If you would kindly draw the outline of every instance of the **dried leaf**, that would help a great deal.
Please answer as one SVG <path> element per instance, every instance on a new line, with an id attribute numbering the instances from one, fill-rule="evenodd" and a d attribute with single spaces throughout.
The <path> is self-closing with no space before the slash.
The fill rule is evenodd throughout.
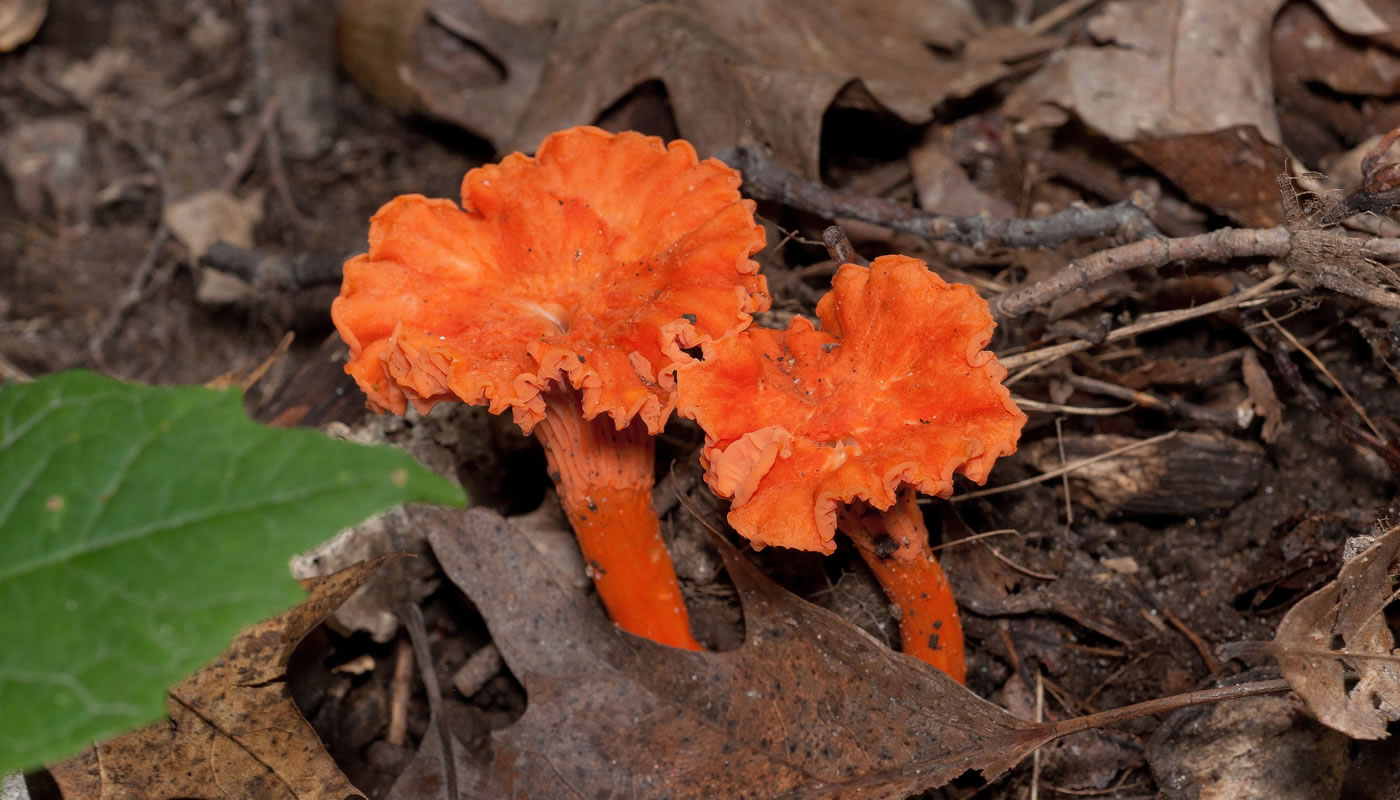
<path id="1" fill-rule="evenodd" d="M 1038 106 L 1047 104 L 1070 111 L 1091 127 L 1117 141 L 1182 188 L 1193 199 L 1228 214 L 1245 225 L 1268 226 L 1283 221 L 1272 177 L 1284 158 L 1271 84 L 1269 49 L 1272 20 L 1284 0 L 1244 0 L 1225 4 L 1209 0 L 1182 0 L 1172 3 L 1109 2 L 1088 27 L 1097 44 L 1071 47 L 1056 54 L 1007 101 L 1009 114 L 1030 116 Z"/>
<path id="2" fill-rule="evenodd" d="M 1311 4 L 1295 3 L 1287 6 L 1279 15 L 1274 27 L 1272 52 L 1275 82 L 1281 84 L 1290 81 L 1300 84 L 1320 83 L 1337 92 L 1346 94 L 1392 96 L 1400 91 L 1400 55 L 1376 43 L 1341 33 Z"/>
<path id="3" fill-rule="evenodd" d="M 87 157 L 87 128 L 82 120 L 65 117 L 52 117 L 22 122 L 11 127 L 0 140 L 0 164 L 12 183 L 20 211 L 29 216 L 37 216 L 43 212 L 47 197 L 59 222 L 64 225 L 84 225 L 89 221 L 93 197 L 92 166 Z"/>
<path id="4" fill-rule="evenodd" d="M 309 596 L 299 607 L 243 631 L 220 658 L 171 690 L 168 705 L 171 719 L 100 744 L 49 769 L 68 800 L 123 798 L 237 800 L 245 798 L 303 800 L 343 800 L 361 795 L 342 774 L 292 700 L 284 675 L 288 661 L 299 642 L 381 567 L 399 556 L 387 556 L 357 564 L 308 584 Z"/>
<path id="5" fill-rule="evenodd" d="M 170 205 L 164 210 L 163 219 L 177 239 L 189 249 L 193 259 L 198 259 L 217 241 L 224 241 L 243 248 L 252 248 L 254 229 L 262 217 L 263 196 L 261 191 L 254 192 L 241 201 L 229 193 L 215 189 L 200 192 Z"/>
<path id="6" fill-rule="evenodd" d="M 885 107 L 910 123 L 929 121 L 933 107 L 944 99 L 964 97 L 1009 73 L 1004 61 L 1046 48 L 1045 40 L 1023 43 L 1009 53 L 985 48 L 961 58 L 944 58 L 934 51 L 958 50 L 981 30 L 976 19 L 953 3 L 936 0 L 909 2 L 855 0 L 818 4 L 787 0 L 759 0 L 736 13 L 731 0 L 691 0 L 665 3 L 652 0 L 529 4 L 529 11 L 492 9 L 471 0 L 430 0 L 431 20 L 489 54 L 503 66 L 504 80 L 484 86 L 466 86 L 454 75 L 434 69 L 430 52 L 418 52 L 404 68 L 410 85 L 425 109 L 489 139 L 501 150 L 533 149 L 548 132 L 597 119 L 602 111 L 642 83 L 657 79 L 665 86 L 680 133 L 706 155 L 739 143 L 769 146 L 778 161 L 815 175 L 823 114 L 844 89 L 849 99 Z"/>
<path id="7" fill-rule="evenodd" d="M 1387 725 L 1400 717 L 1400 665 L 1395 658 L 1395 640 L 1383 611 L 1393 600 L 1391 575 L 1400 567 L 1400 525 L 1382 535 L 1374 544 L 1345 563 L 1337 579 L 1299 601 L 1281 621 L 1274 640 L 1280 649 L 1276 656 L 1284 676 L 1319 721 L 1356 739 L 1379 739 L 1387 737 Z M 1348 667 L 1358 679 L 1348 690 Z M 1342 650 L 1333 644 L 1340 639 Z"/>
<path id="8" fill-rule="evenodd" d="M 1026 722 L 979 698 L 923 662 L 892 652 L 852 625 L 785 592 L 726 546 L 726 561 L 746 612 L 747 642 L 737 650 L 723 653 L 682 651 L 622 633 L 605 618 L 594 600 L 559 581 L 553 568 L 497 514 L 479 509 L 463 515 L 425 510 L 430 540 L 449 577 L 479 604 L 498 647 L 529 693 L 529 708 L 518 723 L 494 735 L 495 773 L 513 796 L 653 796 L 664 789 L 670 797 L 901 797 L 937 786 L 973 768 L 995 777 L 1050 737 L 1049 726 Z"/>
<path id="9" fill-rule="evenodd" d="M 1254 350 L 1246 350 L 1242 362 L 1243 379 L 1249 394 L 1249 400 L 1255 411 L 1264 421 L 1260 437 L 1267 443 L 1274 443 L 1281 434 L 1284 428 L 1283 414 L 1285 407 L 1277 396 L 1271 381 Z"/>
<path id="10" fill-rule="evenodd" d="M 910 149 L 909 162 L 920 207 L 931 213 L 953 216 L 971 216 L 983 213 L 1002 218 L 1015 216 L 1015 208 L 999 197 L 983 192 L 971 180 L 951 152 L 944 131 L 935 126 L 930 128 L 921 142 Z"/>
<path id="11" fill-rule="evenodd" d="M 1400 46 L 1400 9 L 1388 0 L 1316 0 L 1316 4 L 1328 17 L 1333 24 L 1347 33 L 1359 36 L 1370 36 L 1391 47 Z"/>
<path id="12" fill-rule="evenodd" d="M 385 643 L 393 640 L 399 629 L 399 621 L 394 611 L 405 603 L 417 603 L 432 593 L 439 584 L 437 572 L 429 557 L 399 560 L 386 566 L 335 610 L 326 623 L 341 633 L 366 632 L 377 642 Z M 310 552 L 293 557 L 291 567 L 293 576 L 302 580 L 330 574 L 358 562 L 395 552 L 426 556 L 428 552 L 426 541 L 412 523 L 409 509 L 401 506 L 391 509 L 339 534 Z"/>

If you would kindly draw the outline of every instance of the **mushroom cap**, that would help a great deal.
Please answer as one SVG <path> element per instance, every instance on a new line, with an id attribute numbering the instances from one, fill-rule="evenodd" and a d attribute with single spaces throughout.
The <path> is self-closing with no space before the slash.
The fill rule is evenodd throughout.
<path id="1" fill-rule="evenodd" d="M 707 482 L 718 495 L 732 497 L 731 524 L 757 546 L 774 545 L 831 553 L 840 504 L 863 500 L 878 509 L 889 509 L 901 484 L 938 497 L 951 495 L 955 471 L 982 483 L 997 458 L 1012 453 L 1026 419 L 1001 383 L 1007 372 L 985 348 L 995 327 L 986 302 L 969 286 L 946 283 L 917 259 L 885 255 L 866 268 L 847 263 L 834 276 L 833 289 L 817 304 L 820 331 L 806 318 L 794 317 L 785 331 L 755 328 L 705 346 L 705 360 L 679 373 L 678 414 L 697 420 L 707 434 L 702 456 Z"/>
<path id="2" fill-rule="evenodd" d="M 526 433 L 544 417 L 542 392 L 566 383 L 579 391 L 585 419 L 607 412 L 620 430 L 638 416 L 653 434 L 660 431 L 674 405 L 673 370 L 693 359 L 683 351 L 747 327 L 752 313 L 768 308 L 767 284 L 750 256 L 764 247 L 764 230 L 753 221 L 753 202 L 739 198 L 740 174 L 713 158 L 700 162 L 690 144 L 627 132 L 614 135 L 593 127 L 577 127 L 549 135 L 532 158 L 518 153 L 465 174 L 461 207 L 448 200 L 406 194 L 387 203 L 371 219 L 368 253 L 347 260 L 341 293 L 332 306 L 332 319 L 351 352 L 346 371 L 356 379 L 374 409 L 403 413 L 409 402 L 422 413 L 446 399 L 487 405 L 494 414 L 510 409 Z"/>

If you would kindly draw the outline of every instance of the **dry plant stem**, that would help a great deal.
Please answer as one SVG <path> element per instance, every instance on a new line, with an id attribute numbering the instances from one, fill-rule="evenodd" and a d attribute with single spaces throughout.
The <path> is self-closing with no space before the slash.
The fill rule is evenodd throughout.
<path id="1" fill-rule="evenodd" d="M 390 716 L 385 739 L 391 745 L 402 747 L 407 743 L 407 711 L 412 692 L 412 670 L 414 663 L 413 645 L 408 638 L 400 638 L 396 644 L 394 667 L 391 684 L 391 697 Z"/>
<path id="2" fill-rule="evenodd" d="M 600 598 L 614 621 L 625 630 L 663 644 L 691 650 L 703 650 L 691 633 L 683 597 L 651 503 L 655 442 L 639 422 L 618 432 L 608 414 L 584 421 L 575 392 L 545 392 L 545 419 L 534 427 L 534 433 L 543 446 L 561 503 L 572 525 Z"/>
<path id="3" fill-rule="evenodd" d="M 145 288 L 171 234 L 162 214 L 145 256 L 132 277 L 127 289 L 110 310 L 102 326 L 89 342 L 89 355 L 99 365 L 105 365 L 105 352 L 108 342 L 119 332 L 127 317 L 143 297 Z M 233 191 L 249 168 L 262 140 L 272 131 L 280 101 L 275 99 L 265 106 L 253 131 L 234 162 L 218 185 L 219 190 L 226 193 Z M 162 159 L 148 152 L 137 143 L 126 139 L 104 115 L 97 115 L 100 120 L 108 120 L 103 124 L 113 136 L 124 141 L 137 152 L 157 176 L 164 207 L 170 200 L 168 172 Z"/>
<path id="4" fill-rule="evenodd" d="M 1096 416 L 1112 416 L 1130 411 L 1137 407 L 1137 404 L 1115 407 L 1094 407 L 1066 405 L 1032 400 L 1013 394 L 1013 399 L 1022 411 L 1032 411 L 1073 415 Z"/>
<path id="5" fill-rule="evenodd" d="M 436 725 L 442 749 L 443 783 L 447 800 L 458 800 L 459 796 L 455 760 L 452 750 L 453 737 L 449 729 L 442 707 L 442 698 L 435 665 L 429 646 L 426 629 L 421 610 L 416 604 L 409 603 L 399 611 L 400 621 L 408 632 L 419 668 L 430 710 L 430 721 Z"/>
<path id="6" fill-rule="evenodd" d="M 1233 411 L 1226 409 L 1214 409 L 1156 394 L 1131 389 L 1090 377 L 1072 374 L 1067 378 L 1070 385 L 1083 391 L 1129 401 L 1139 406 L 1164 412 L 1177 414 L 1190 419 L 1226 428 L 1239 427 L 1239 418 Z"/>
<path id="7" fill-rule="evenodd" d="M 1134 323 L 1112 331 L 1104 338 L 1104 343 L 1112 342 L 1232 308 L 1243 307 L 1249 304 L 1269 301 L 1264 295 L 1291 276 L 1291 271 L 1283 271 L 1264 280 L 1254 286 L 1227 297 L 1191 308 L 1146 315 Z M 1096 343 L 1083 340 L 1077 340 L 1028 352 L 999 357 L 999 362 L 1009 370 L 1016 370 L 1040 364 L 1095 347 Z M 1019 376 L 1012 376 L 1007 383 L 1013 383 Z"/>
<path id="8" fill-rule="evenodd" d="M 1301 342 L 1265 309 L 1261 309 L 1261 313 L 1290 344 L 1299 351 L 1313 364 L 1344 397 L 1374 436 L 1380 441 L 1384 438 L 1361 404 L 1357 402 L 1342 384 L 1336 378 L 1323 362 L 1306 346 Z"/>
<path id="9" fill-rule="evenodd" d="M 261 103 L 268 103 L 272 96 L 272 79 L 268 53 L 270 19 L 265 0 L 247 0 L 245 9 L 249 54 L 251 63 L 255 97 Z M 287 179 L 280 144 L 280 136 L 274 124 L 266 130 L 264 151 L 272 184 L 279 199 L 284 206 L 289 220 L 299 227 L 305 219 L 294 202 Z"/>
<path id="10" fill-rule="evenodd" d="M 19 383 L 25 383 L 30 382 L 34 379 L 27 373 L 12 362 L 0 352 L 0 383 L 11 381 Z"/>
<path id="11" fill-rule="evenodd" d="M 849 537 L 892 603 L 900 608 L 901 649 L 904 653 L 928 662 L 961 683 L 965 683 L 966 673 L 963 633 L 955 599 L 946 576 L 930 548 L 928 531 L 914 493 L 906 489 L 891 508 L 877 514 L 846 510 L 840 516 L 840 530 Z"/>
<path id="12" fill-rule="evenodd" d="M 1160 610 L 1164 619 L 1187 639 L 1197 651 L 1208 673 L 1214 673 L 1219 666 L 1204 641 L 1182 620 L 1169 609 L 1164 607 Z"/>
<path id="13" fill-rule="evenodd" d="M 1054 737 L 1058 737 L 1090 729 L 1100 728 L 1149 715 L 1165 713 L 1191 706 L 1287 691 L 1291 688 L 1285 679 L 1251 682 L 1237 685 L 1174 695 L 1051 723 Z"/>
<path id="14" fill-rule="evenodd" d="M 1283 380 L 1303 401 L 1312 412 L 1331 419 L 1344 438 L 1356 444 L 1369 448 L 1381 457 L 1395 474 L 1400 474 L 1400 442 L 1384 440 L 1355 425 L 1342 414 L 1321 399 L 1303 380 L 1299 371 L 1279 338 L 1271 328 L 1261 329 L 1267 340 L 1270 355 Z"/>
<path id="15" fill-rule="evenodd" d="M 865 221 L 931 240 L 945 241 L 974 248 L 1055 246 L 1072 240 L 1119 233 L 1132 240 L 1158 232 L 1142 208 L 1128 200 L 1103 208 L 1072 207 L 1042 219 L 1000 219 L 983 216 L 946 217 L 880 198 L 856 195 L 830 189 L 794 174 L 751 147 L 741 146 L 728 151 L 721 159 L 743 173 L 743 191 L 751 197 L 776 202 L 830 219 L 841 217 Z"/>
<path id="16" fill-rule="evenodd" d="M 992 313 L 999 323 L 1022 316 L 1038 306 L 1088 286 L 1113 274 L 1141 267 L 1160 267 L 1179 260 L 1201 260 L 1218 261 L 1247 257 L 1285 258 L 1291 250 L 1292 236 L 1288 229 L 1281 226 L 1269 229 L 1223 229 L 1196 236 L 1173 239 L 1153 238 L 1098 252 L 1072 262 L 1053 276 L 1021 288 L 1004 293 L 991 301 Z"/>
<path id="17" fill-rule="evenodd" d="M 823 242 L 832 260 L 837 267 L 844 264 L 853 263 L 863 267 L 869 267 L 870 262 L 857 253 L 843 229 L 834 225 L 825 229 L 823 233 Z"/>

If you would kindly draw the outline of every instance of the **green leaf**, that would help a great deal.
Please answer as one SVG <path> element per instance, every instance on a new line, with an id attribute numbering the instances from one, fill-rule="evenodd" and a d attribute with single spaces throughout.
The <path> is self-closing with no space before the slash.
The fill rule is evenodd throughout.
<path id="1" fill-rule="evenodd" d="M 396 449 L 334 441 L 314 431 L 260 427 L 245 416 L 238 393 L 187 387 L 163 388 L 126 384 L 86 372 L 68 372 L 0 389 L 0 774 L 65 757 L 92 741 L 151 722 L 163 715 L 166 688 L 219 654 L 241 628 L 297 604 L 304 594 L 288 572 L 288 558 L 377 512 L 404 502 L 464 504 L 463 491 Z"/>

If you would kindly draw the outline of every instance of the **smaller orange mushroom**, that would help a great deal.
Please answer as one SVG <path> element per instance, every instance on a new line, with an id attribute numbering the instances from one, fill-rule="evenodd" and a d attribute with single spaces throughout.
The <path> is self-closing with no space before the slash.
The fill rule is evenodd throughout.
<path id="1" fill-rule="evenodd" d="M 835 275 L 832 290 L 816 306 L 821 330 L 803 317 L 794 318 L 786 331 L 754 328 L 703 346 L 704 362 L 686 367 L 678 376 L 678 414 L 697 420 L 707 435 L 702 457 L 708 483 L 718 495 L 733 498 L 729 522 L 756 546 L 774 545 L 831 553 L 838 528 L 852 539 L 901 613 L 902 648 L 962 681 L 965 675 L 961 628 L 950 588 L 931 551 L 915 491 L 945 498 L 952 493 L 954 472 L 981 483 L 998 457 L 1012 453 L 1026 418 L 1001 382 L 1006 371 L 985 348 L 995 326 L 986 303 L 970 286 L 947 284 L 917 259 L 885 255 L 866 268 L 846 263 Z"/>
<path id="2" fill-rule="evenodd" d="M 424 414 L 438 402 L 459 400 L 501 413 L 509 408 L 523 431 L 537 436 L 600 596 L 614 621 L 631 632 L 674 646 L 699 650 L 651 501 L 655 442 L 674 405 L 674 370 L 693 360 L 685 351 L 747 327 L 752 313 L 767 308 L 769 296 L 752 255 L 763 247 L 765 233 L 752 219 L 753 203 L 738 196 L 739 174 L 714 159 L 701 161 L 688 143 L 579 126 L 546 137 L 534 158 L 519 154 L 468 172 L 462 183 L 462 203 L 404 195 L 385 205 L 371 220 L 368 252 L 345 263 L 342 291 L 332 306 L 332 319 L 351 350 L 347 367 L 375 409 L 403 413 L 409 403 Z"/>

